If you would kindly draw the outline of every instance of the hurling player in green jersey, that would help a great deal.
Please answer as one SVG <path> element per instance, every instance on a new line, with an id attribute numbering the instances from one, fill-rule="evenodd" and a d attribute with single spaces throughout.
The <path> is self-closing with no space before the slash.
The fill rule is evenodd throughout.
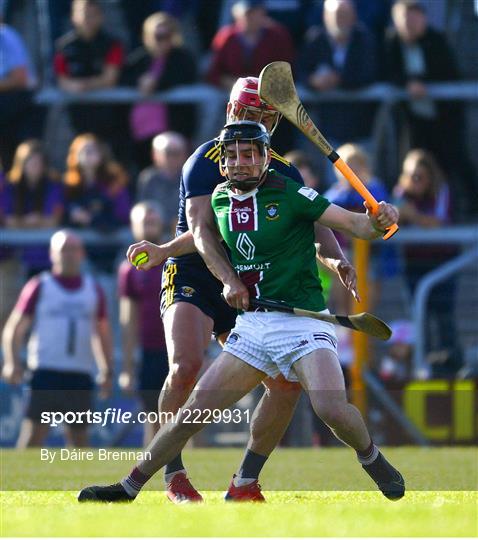
<path id="1" fill-rule="evenodd" d="M 221 165 L 226 182 L 217 187 L 211 198 L 215 222 L 209 224 L 209 231 L 193 231 L 197 248 L 211 271 L 224 285 L 224 297 L 230 305 L 244 311 L 238 317 L 224 348 L 223 359 L 229 366 L 225 375 L 217 371 L 199 383 L 199 388 L 223 388 L 222 382 L 240 379 L 244 390 L 264 373 L 272 377 L 282 374 L 288 380 L 298 380 L 308 394 L 315 412 L 332 430 L 337 437 L 355 450 L 359 461 L 387 498 L 394 499 L 402 498 L 405 490 L 403 477 L 384 457 L 373 443 L 359 411 L 347 401 L 343 376 L 337 356 L 337 342 L 333 326 L 327 323 L 280 312 L 249 311 L 249 297 L 261 296 L 286 302 L 296 307 L 318 311 L 325 308 L 320 280 L 315 269 L 314 238 L 314 221 L 362 239 L 372 239 L 384 234 L 386 228 L 398 222 L 398 211 L 391 205 L 382 201 L 375 216 L 368 209 L 366 214 L 350 212 L 330 203 L 313 189 L 299 186 L 288 178 L 270 169 L 270 136 L 261 124 L 243 121 L 227 124 L 219 137 L 221 148 Z M 232 261 L 228 259 L 217 237 L 217 230 L 228 247 Z"/>
<path id="2" fill-rule="evenodd" d="M 387 227 L 398 221 L 398 211 L 391 205 L 381 201 L 377 215 L 353 213 L 331 204 L 312 189 L 302 186 L 268 168 L 270 161 L 270 142 L 268 133 L 260 124 L 244 121 L 227 124 L 221 134 L 221 166 L 227 181 L 214 190 L 212 201 L 215 222 L 209 224 L 209 230 L 193 231 L 197 247 L 211 271 L 224 285 L 224 296 L 230 305 L 245 311 L 239 315 L 224 348 L 223 357 L 225 374 L 217 370 L 199 384 L 199 388 L 223 388 L 223 383 L 234 380 L 245 390 L 266 374 L 272 377 L 281 374 L 291 381 L 298 380 L 309 395 L 314 410 L 329 426 L 337 437 L 356 451 L 360 463 L 388 498 L 397 499 L 404 495 L 404 482 L 400 473 L 389 464 L 373 443 L 359 411 L 347 401 L 344 382 L 337 355 L 337 342 L 334 329 L 330 324 L 286 313 L 249 311 L 249 296 L 259 296 L 284 301 L 296 307 L 318 311 L 325 308 L 320 280 L 315 269 L 314 221 L 363 239 L 372 239 L 382 235 Z M 218 230 L 230 250 L 232 264 L 226 256 L 216 235 Z"/>
<path id="3" fill-rule="evenodd" d="M 235 323 L 237 312 L 221 299 L 222 283 L 211 274 L 199 254 L 190 252 L 196 251 L 191 229 L 201 229 L 206 215 L 211 213 L 211 195 L 222 179 L 219 168 L 220 152 L 216 140 L 210 140 L 198 147 L 183 166 L 179 188 L 180 194 L 177 234 L 176 239 L 159 246 L 146 241 L 133 244 L 127 252 L 131 263 L 139 253 L 146 252 L 150 261 L 139 266 L 140 270 L 147 270 L 169 258 L 164 267 L 161 297 L 161 310 L 167 344 L 170 369 L 161 393 L 159 411 L 175 413 L 185 403 L 199 377 L 204 360 L 204 352 L 213 331 L 218 342 L 223 345 Z M 258 481 L 261 471 L 273 450 L 282 438 L 292 416 L 301 393 L 300 385 L 278 377 L 264 379 L 263 384 L 267 389 L 255 408 L 250 426 L 250 438 L 239 466 L 226 494 L 227 500 L 263 500 Z M 254 77 L 240 77 L 232 88 L 226 110 L 227 121 L 246 120 L 261 122 L 272 135 L 281 117 L 275 109 L 260 100 L 258 93 L 258 79 Z M 317 259 L 326 267 L 337 274 L 343 284 L 358 300 L 355 270 L 344 256 L 332 231 L 326 227 L 316 224 Z M 168 499 L 174 502 L 199 501 L 201 497 L 188 478 L 183 458 L 179 454 L 164 468 Z M 271 149 L 271 167 L 293 179 L 300 184 L 304 184 L 300 171 Z M 135 491 L 126 483 L 130 493 L 136 493 L 141 483 L 133 480 Z"/>
<path id="4" fill-rule="evenodd" d="M 288 300 L 291 304 L 321 310 L 324 306 L 319 277 L 311 270 L 314 259 L 314 221 L 319 220 L 326 225 L 363 239 L 372 239 L 382 234 L 386 228 L 398 221 L 398 211 L 391 205 L 381 202 L 376 215 L 353 213 L 329 203 L 313 190 L 296 184 L 268 169 L 270 161 L 270 136 L 262 124 L 240 120 L 226 125 L 220 135 L 221 163 L 226 183 L 217 188 L 212 197 L 213 214 L 207 229 L 193 230 L 196 246 L 211 271 L 224 285 L 224 296 L 230 305 L 244 311 L 239 315 L 222 352 L 200 379 L 181 412 L 174 420 L 162 426 L 148 449 L 151 457 L 138 463 L 137 469 L 141 482 L 145 482 L 182 450 L 189 438 L 205 426 L 212 411 L 230 407 L 268 377 L 284 376 L 287 380 L 299 382 L 307 393 L 315 412 L 332 430 L 338 439 L 355 450 L 359 462 L 385 496 L 392 500 L 400 499 L 405 493 L 404 478 L 385 458 L 372 441 L 360 412 L 347 401 L 344 381 L 337 355 L 337 341 L 333 325 L 314 319 L 276 311 L 248 311 L 250 295 L 265 294 L 276 300 Z M 81 491 L 79 500 L 111 500 L 111 486 L 91 486 Z M 218 231 L 231 250 L 233 267 L 221 244 Z M 200 415 L 196 424 L 188 421 L 191 410 Z"/>

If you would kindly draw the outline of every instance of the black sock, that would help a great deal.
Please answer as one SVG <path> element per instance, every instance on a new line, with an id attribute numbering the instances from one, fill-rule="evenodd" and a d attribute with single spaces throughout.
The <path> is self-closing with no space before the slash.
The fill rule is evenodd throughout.
<path id="1" fill-rule="evenodd" d="M 241 478 L 252 478 L 257 479 L 264 465 L 268 458 L 268 456 L 259 455 L 248 448 L 245 454 L 242 462 L 239 468 L 238 475 Z"/>
<path id="2" fill-rule="evenodd" d="M 165 474 L 168 474 L 184 469 L 184 466 L 182 460 L 182 456 L 180 452 L 173 460 L 167 464 L 165 470 Z"/>

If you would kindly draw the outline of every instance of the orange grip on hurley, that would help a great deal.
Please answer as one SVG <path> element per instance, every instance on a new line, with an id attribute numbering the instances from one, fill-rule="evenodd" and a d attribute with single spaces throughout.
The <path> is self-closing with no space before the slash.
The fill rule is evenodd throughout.
<path id="1" fill-rule="evenodd" d="M 351 168 L 339 157 L 332 161 L 334 165 L 343 175 L 370 206 L 373 214 L 376 214 L 378 210 L 378 202 Z M 383 239 L 387 240 L 397 232 L 399 228 L 397 224 L 394 224 L 387 228 L 387 232 L 384 234 Z M 338 155 L 334 153 L 334 157 Z"/>

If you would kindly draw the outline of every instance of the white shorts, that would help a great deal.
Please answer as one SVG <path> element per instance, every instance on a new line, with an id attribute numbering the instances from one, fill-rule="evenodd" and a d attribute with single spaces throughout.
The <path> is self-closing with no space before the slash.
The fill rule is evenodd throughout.
<path id="1" fill-rule="evenodd" d="M 299 381 L 292 366 L 298 360 L 307 354 L 318 349 L 328 349 L 337 354 L 337 338 L 333 324 L 306 317 L 300 317 L 294 314 L 273 311 L 269 312 L 255 312 L 243 313 L 237 317 L 235 326 L 229 335 L 224 347 L 224 351 L 228 352 L 273 378 L 282 373 L 288 381 Z M 327 309 L 322 313 L 330 313 Z"/>

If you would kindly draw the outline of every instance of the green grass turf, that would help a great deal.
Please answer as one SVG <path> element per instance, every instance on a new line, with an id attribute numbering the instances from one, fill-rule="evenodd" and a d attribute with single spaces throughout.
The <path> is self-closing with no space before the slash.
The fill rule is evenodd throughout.
<path id="1" fill-rule="evenodd" d="M 185 459 L 196 486 L 215 491 L 202 491 L 207 504 L 177 507 L 167 501 L 163 492 L 144 491 L 133 504 L 77 504 L 75 495 L 80 488 L 91 483 L 107 483 L 116 481 L 129 471 L 130 463 L 122 462 L 41 464 L 38 450 L 25 451 L 1 450 L 0 532 L 2 536 L 319 536 L 478 536 L 477 459 L 476 448 L 417 449 L 413 448 L 386 449 L 385 454 L 403 471 L 409 491 L 400 502 L 389 502 L 378 491 L 357 491 L 374 488 L 369 478 L 362 472 L 349 449 L 336 449 L 277 450 L 266 466 L 262 479 L 268 503 L 264 505 L 242 504 L 226 504 L 221 497 L 242 454 L 240 450 L 202 449 L 187 450 Z M 162 478 L 155 478 L 151 486 L 161 490 Z M 303 491 L 311 486 L 322 491 Z M 448 483 L 453 488 L 436 487 Z M 347 488 L 352 491 L 334 491 Z"/>

